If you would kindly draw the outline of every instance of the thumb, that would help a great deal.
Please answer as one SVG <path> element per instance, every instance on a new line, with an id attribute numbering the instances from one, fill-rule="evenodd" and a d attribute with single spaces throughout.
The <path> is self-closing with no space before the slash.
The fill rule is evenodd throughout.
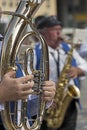
<path id="1" fill-rule="evenodd" d="M 13 78 L 15 77 L 16 71 L 10 70 L 12 71 L 7 72 L 6 75 L 7 76 Z"/>

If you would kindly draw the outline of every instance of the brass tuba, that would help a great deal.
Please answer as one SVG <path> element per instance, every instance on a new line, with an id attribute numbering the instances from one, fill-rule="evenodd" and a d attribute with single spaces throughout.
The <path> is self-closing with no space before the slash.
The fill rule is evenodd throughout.
<path id="1" fill-rule="evenodd" d="M 48 127 L 54 128 L 58 128 L 62 125 L 65 115 L 66 112 L 70 103 L 73 99 L 78 99 L 80 96 L 80 92 L 78 88 L 77 87 L 77 86 L 70 84 L 69 85 L 69 80 L 70 80 L 67 76 L 67 71 L 70 69 L 71 65 L 72 58 L 73 52 L 74 47 L 72 45 L 70 52 L 69 50 L 68 56 L 65 63 L 64 67 L 60 75 L 59 80 L 57 85 L 57 89 L 56 94 L 54 100 L 55 106 L 53 107 L 51 107 L 47 110 L 46 115 L 46 119 Z"/>
<path id="2" fill-rule="evenodd" d="M 3 75 L 12 68 L 15 67 L 17 61 L 16 60 L 20 47 L 23 41 L 28 37 L 36 37 L 40 40 L 42 47 L 42 56 L 41 61 L 40 70 L 34 70 L 31 64 L 31 68 L 33 74 L 34 74 L 36 89 L 35 87 L 36 91 L 35 94 L 38 95 L 38 103 L 39 105 L 37 118 L 34 119 L 34 117 L 29 119 L 27 116 L 27 107 L 28 99 L 24 100 L 21 100 L 13 102 L 5 102 L 4 104 L 4 108 L 5 108 L 1 113 L 3 123 L 6 129 L 7 130 L 36 130 L 40 129 L 41 122 L 42 122 L 45 109 L 45 103 L 42 98 L 42 90 L 41 92 L 45 80 L 48 80 L 49 76 L 49 71 L 48 67 L 49 67 L 48 53 L 48 49 L 46 44 L 43 38 L 42 37 L 33 26 L 32 22 L 32 18 L 36 12 L 37 10 L 43 2 L 45 0 L 21 0 L 15 12 L 10 12 L 6 11 L 0 12 L 4 14 L 12 15 L 12 17 L 5 33 L 2 50 L 1 61 L 1 78 L 3 78 Z M 21 102 L 21 106 L 20 113 L 21 118 L 20 119 L 18 124 L 18 112 L 19 114 L 18 107 L 18 103 Z M 30 30 L 24 35 L 22 33 L 26 25 L 29 25 Z M 28 53 L 32 59 L 33 52 L 31 51 L 27 52 L 24 58 L 25 59 L 27 55 Z M 15 104 L 14 105 L 14 111 L 11 110 L 11 103 Z M 24 70 L 25 74 L 29 73 L 26 68 Z M 30 122 L 34 123 L 31 126 Z M 24 66 L 27 67 L 27 65 Z M 37 91 L 38 89 L 38 93 Z"/>

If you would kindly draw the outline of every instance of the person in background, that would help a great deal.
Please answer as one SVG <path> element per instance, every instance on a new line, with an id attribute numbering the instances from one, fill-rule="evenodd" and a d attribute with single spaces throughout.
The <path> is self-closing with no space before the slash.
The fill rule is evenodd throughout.
<path id="1" fill-rule="evenodd" d="M 70 50 L 71 46 L 64 42 L 62 38 L 62 30 L 63 26 L 61 22 L 61 21 L 58 20 L 56 16 L 49 16 L 45 18 L 43 19 L 45 20 L 40 21 L 37 27 L 37 28 L 42 35 L 45 39 L 48 46 L 49 54 L 49 64 L 50 80 L 54 81 L 57 85 L 58 81 L 58 80 L 65 64 L 67 56 L 68 56 L 68 51 Z M 73 58 L 74 63 L 71 63 L 71 66 L 68 72 L 67 71 L 67 76 L 70 78 L 69 83 L 75 85 L 80 89 L 79 82 L 79 78 L 80 80 L 82 76 L 83 77 L 87 75 L 87 62 L 78 54 L 76 50 L 74 50 L 72 60 Z M 69 105 L 65 115 L 64 120 L 60 128 L 56 129 L 59 130 L 75 130 L 76 128 L 77 115 L 78 113 L 76 105 L 76 101 L 74 98 Z M 35 62 L 35 67 L 38 68 L 39 68 L 39 65 L 37 61 L 39 61 L 40 57 L 41 44 L 37 44 L 35 50 L 35 55 L 37 56 Z M 51 128 L 47 127 L 46 121 L 43 121 L 42 125 L 40 130 L 54 130 Z M 81 108 L 80 104 L 79 105 Z"/>
<path id="2" fill-rule="evenodd" d="M 37 27 L 40 21 L 41 21 L 47 16 L 43 15 L 40 15 L 34 18 L 33 26 L 37 29 Z M 35 38 L 34 36 L 35 44 L 38 44 L 39 40 L 36 36 Z"/>
<path id="3" fill-rule="evenodd" d="M 34 25 L 36 29 L 38 25 L 40 21 L 41 21 L 47 16 L 43 15 L 40 15 L 34 18 Z"/>
<path id="4" fill-rule="evenodd" d="M 81 44 L 79 48 L 79 51 L 78 51 L 81 56 L 85 59 L 87 60 L 87 41 L 86 39 L 85 43 Z"/>
<path id="5" fill-rule="evenodd" d="M 86 35 L 84 39 L 84 42 L 81 42 L 80 46 L 79 47 L 78 51 L 81 57 L 82 56 L 87 62 L 87 35 Z M 85 31 L 87 31 L 87 27 L 85 27 L 84 30 Z M 86 32 L 85 33 L 87 34 Z"/>

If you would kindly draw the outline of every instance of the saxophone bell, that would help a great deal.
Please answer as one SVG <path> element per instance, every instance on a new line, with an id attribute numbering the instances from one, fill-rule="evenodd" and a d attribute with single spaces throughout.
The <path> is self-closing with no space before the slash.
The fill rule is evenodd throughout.
<path id="1" fill-rule="evenodd" d="M 77 99 L 80 98 L 80 92 L 77 86 L 69 84 L 68 89 L 68 93 L 73 99 Z"/>

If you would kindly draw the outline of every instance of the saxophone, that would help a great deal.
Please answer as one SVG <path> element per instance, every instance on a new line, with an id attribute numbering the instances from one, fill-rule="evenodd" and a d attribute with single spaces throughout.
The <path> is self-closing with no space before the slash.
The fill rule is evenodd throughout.
<path id="1" fill-rule="evenodd" d="M 38 90 L 37 94 L 39 98 L 38 107 L 39 105 L 37 117 L 35 120 L 31 118 L 30 117 L 30 121 L 28 117 L 27 118 L 28 104 L 28 99 L 19 101 L 9 102 L 5 102 L 4 105 L 4 109 L 1 113 L 1 115 L 4 127 L 7 129 L 5 130 L 39 130 L 40 128 L 41 123 L 43 119 L 43 117 L 45 110 L 45 103 L 42 98 L 41 88 L 43 87 L 44 83 L 44 81 L 49 79 L 49 66 L 48 53 L 48 49 L 46 44 L 44 40 L 37 30 L 33 27 L 32 21 L 32 17 L 33 17 L 37 10 L 41 5 L 44 1 L 45 0 L 21 0 L 15 12 L 3 11 L 1 13 L 9 15 L 12 15 L 12 17 L 10 21 L 4 36 L 2 51 L 1 60 L 1 79 L 2 79 L 4 74 L 10 70 L 10 69 L 15 68 L 17 60 L 16 59 L 18 55 L 21 45 L 27 37 L 37 37 L 40 41 L 42 46 L 42 50 L 41 65 L 40 70 L 34 70 L 31 65 L 32 72 L 34 75 L 35 81 L 39 81 L 35 84 Z M 27 24 L 28 25 L 29 25 L 30 30 L 23 35 L 23 31 Z M 18 103 L 21 102 L 21 108 L 19 112 L 18 110 Z M 14 111 L 11 110 L 11 103 L 15 104 L 14 105 Z M 20 112 L 21 117 L 18 123 L 18 113 Z M 25 74 L 29 74 L 26 68 L 24 70 Z M 30 58 L 34 59 L 34 57 L 30 56 Z M 30 124 L 31 120 L 33 124 L 32 125 Z M 30 55 L 33 55 L 32 51 Z M 24 60 L 26 57 L 25 55 Z"/>
<path id="2" fill-rule="evenodd" d="M 58 128 L 62 125 L 65 115 L 65 114 L 70 103 L 73 99 L 78 99 L 80 96 L 80 92 L 78 88 L 74 85 L 69 84 L 69 78 L 67 76 L 67 71 L 70 69 L 71 65 L 72 58 L 74 46 L 73 48 L 72 46 L 69 52 L 67 57 L 66 62 L 60 75 L 59 80 L 57 85 L 57 89 L 56 94 L 54 100 L 55 105 L 54 107 L 50 107 L 46 112 L 46 119 L 48 127 L 53 128 Z"/>

